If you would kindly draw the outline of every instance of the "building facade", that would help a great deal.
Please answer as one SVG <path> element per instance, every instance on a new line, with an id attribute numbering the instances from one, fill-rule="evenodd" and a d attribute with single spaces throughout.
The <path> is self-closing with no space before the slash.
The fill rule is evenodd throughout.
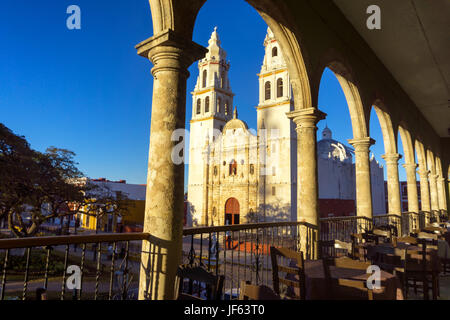
<path id="1" fill-rule="evenodd" d="M 249 129 L 246 123 L 238 118 L 237 107 L 232 111 L 233 97 L 228 76 L 230 63 L 226 61 L 226 53 L 221 47 L 218 32 L 215 28 L 209 41 L 208 52 L 203 60 L 199 60 L 199 76 L 193 93 L 193 108 L 190 132 L 187 225 L 222 225 L 254 222 L 297 221 L 297 136 L 294 124 L 286 114 L 295 110 L 288 70 L 279 45 L 269 28 L 264 42 L 265 52 L 264 60 L 259 75 L 259 103 L 257 107 L 257 131 Z M 354 150 L 333 139 L 331 130 L 326 127 L 318 144 L 319 193 L 321 217 L 355 215 L 356 211 L 355 198 L 355 169 L 352 156 Z M 385 214 L 383 167 L 372 157 L 370 161 L 374 205 L 373 214 Z"/>

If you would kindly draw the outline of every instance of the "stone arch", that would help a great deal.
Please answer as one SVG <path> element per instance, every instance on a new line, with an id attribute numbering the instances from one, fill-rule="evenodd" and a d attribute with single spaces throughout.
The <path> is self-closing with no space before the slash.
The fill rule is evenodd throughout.
<path id="1" fill-rule="evenodd" d="M 320 81 L 324 72 L 325 68 L 329 68 L 333 72 L 340 84 L 347 101 L 353 130 L 353 138 L 355 139 L 368 137 L 368 121 L 367 123 L 363 104 L 358 87 L 357 83 L 351 69 L 344 61 L 341 55 L 334 50 L 329 50 L 320 60 L 320 65 L 318 74 L 314 78 L 316 82 L 314 86 L 317 90 L 314 94 L 315 101 L 318 101 L 319 87 Z"/>
<path id="2" fill-rule="evenodd" d="M 275 36 L 278 42 L 284 58 L 288 67 L 294 97 L 295 109 L 303 109 L 315 107 L 312 102 L 311 93 L 308 74 L 304 56 L 306 56 L 305 49 L 300 45 L 299 32 L 295 27 L 295 20 L 291 12 L 283 2 L 275 2 L 267 0 L 246 0 L 260 15 L 271 29 Z M 173 1 L 175 0 L 149 0 L 152 15 L 154 35 L 156 35 L 170 29 L 179 35 L 187 39 L 192 39 L 196 18 L 201 8 L 207 0 Z"/>
<path id="3" fill-rule="evenodd" d="M 415 148 L 417 156 L 417 159 L 419 166 L 420 167 L 426 170 L 427 170 L 427 164 L 425 150 L 424 146 L 420 139 L 416 139 L 415 142 Z"/>
<path id="4" fill-rule="evenodd" d="M 412 143 L 411 135 L 409 130 L 408 129 L 407 130 L 405 125 L 401 123 L 398 127 L 398 135 L 400 135 L 400 140 L 401 138 L 404 154 L 406 164 L 407 163 L 416 163 L 414 147 Z"/>
<path id="5" fill-rule="evenodd" d="M 427 168 L 433 175 L 436 174 L 435 159 L 434 153 L 429 149 L 427 149 L 426 152 L 426 162 Z"/>
<path id="6" fill-rule="evenodd" d="M 380 100 L 376 100 L 372 105 L 376 113 L 381 129 L 383 138 L 385 153 L 388 154 L 393 154 L 397 153 L 397 141 L 395 138 L 394 130 L 390 116 L 386 111 L 386 107 L 384 105 Z"/>
<path id="7" fill-rule="evenodd" d="M 436 173 L 440 178 L 444 177 L 443 174 L 442 166 L 441 161 L 441 159 L 439 155 L 436 155 L 435 158 L 435 167 Z"/>

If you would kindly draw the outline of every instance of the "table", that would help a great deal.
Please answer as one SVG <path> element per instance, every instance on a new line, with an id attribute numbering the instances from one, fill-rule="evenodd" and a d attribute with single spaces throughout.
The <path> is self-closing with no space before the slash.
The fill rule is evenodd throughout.
<path id="1" fill-rule="evenodd" d="M 306 298 L 312 300 L 327 299 L 327 289 L 323 267 L 322 260 L 312 260 L 310 261 L 305 261 L 306 291 Z M 403 294 L 399 279 L 393 275 L 385 271 L 381 270 L 381 284 L 382 288 L 373 290 L 375 300 L 403 300 Z M 332 266 L 330 268 L 331 278 L 343 278 L 357 280 L 366 280 L 370 275 L 363 270 L 337 268 Z M 336 289 L 339 293 L 338 297 L 333 297 L 338 299 L 347 300 L 362 299 L 365 295 L 364 291 L 353 288 L 340 286 Z"/>

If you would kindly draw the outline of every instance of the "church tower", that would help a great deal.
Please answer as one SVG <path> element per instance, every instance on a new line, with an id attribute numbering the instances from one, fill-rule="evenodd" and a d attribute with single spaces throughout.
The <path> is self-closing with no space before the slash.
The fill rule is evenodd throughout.
<path id="1" fill-rule="evenodd" d="M 233 99 L 234 95 L 231 90 L 228 74 L 230 65 L 226 58 L 226 52 L 222 49 L 217 30 L 215 26 L 208 43 L 208 51 L 205 57 L 198 62 L 199 74 L 194 91 L 191 93 L 193 98 L 192 108 L 192 118 L 190 122 L 189 174 L 188 179 L 188 217 L 198 217 L 203 216 L 204 206 L 203 202 L 204 194 L 203 186 L 206 180 L 204 169 L 207 160 L 204 152 L 205 144 L 205 139 L 213 140 L 221 132 L 227 121 L 233 119 Z M 200 224 L 203 221 L 195 221 Z M 193 221 L 188 221 L 189 225 Z"/>
<path id="2" fill-rule="evenodd" d="M 289 220 L 297 220 L 296 207 L 297 194 L 296 190 L 297 172 L 297 144 L 295 126 L 286 114 L 294 110 L 294 105 L 288 70 L 281 49 L 270 28 L 268 28 L 266 37 L 264 41 L 265 55 L 259 78 L 259 103 L 257 107 L 257 122 L 259 143 L 265 144 L 260 149 L 260 159 L 262 150 L 266 150 L 265 159 L 265 165 L 261 165 L 261 178 L 262 182 L 260 190 L 260 210 L 265 217 L 271 215 L 266 212 L 266 206 L 271 207 L 270 203 L 284 203 L 289 206 L 290 216 L 285 217 Z"/>

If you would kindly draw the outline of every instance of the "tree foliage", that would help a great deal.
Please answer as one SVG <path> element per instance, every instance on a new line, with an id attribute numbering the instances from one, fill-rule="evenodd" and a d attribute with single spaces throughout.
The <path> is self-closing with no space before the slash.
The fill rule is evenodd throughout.
<path id="1" fill-rule="evenodd" d="M 33 150 L 24 137 L 16 135 L 9 129 L 0 123 L 0 219 L 7 219 L 10 230 L 18 237 L 26 237 L 34 235 L 42 224 L 54 218 L 61 218 L 81 213 L 98 218 L 106 214 L 114 214 L 119 213 L 124 216 L 128 211 L 130 203 L 126 195 L 111 191 L 108 187 L 93 183 L 80 172 L 74 159 L 75 153 L 69 150 L 50 147 L 43 153 Z"/>

